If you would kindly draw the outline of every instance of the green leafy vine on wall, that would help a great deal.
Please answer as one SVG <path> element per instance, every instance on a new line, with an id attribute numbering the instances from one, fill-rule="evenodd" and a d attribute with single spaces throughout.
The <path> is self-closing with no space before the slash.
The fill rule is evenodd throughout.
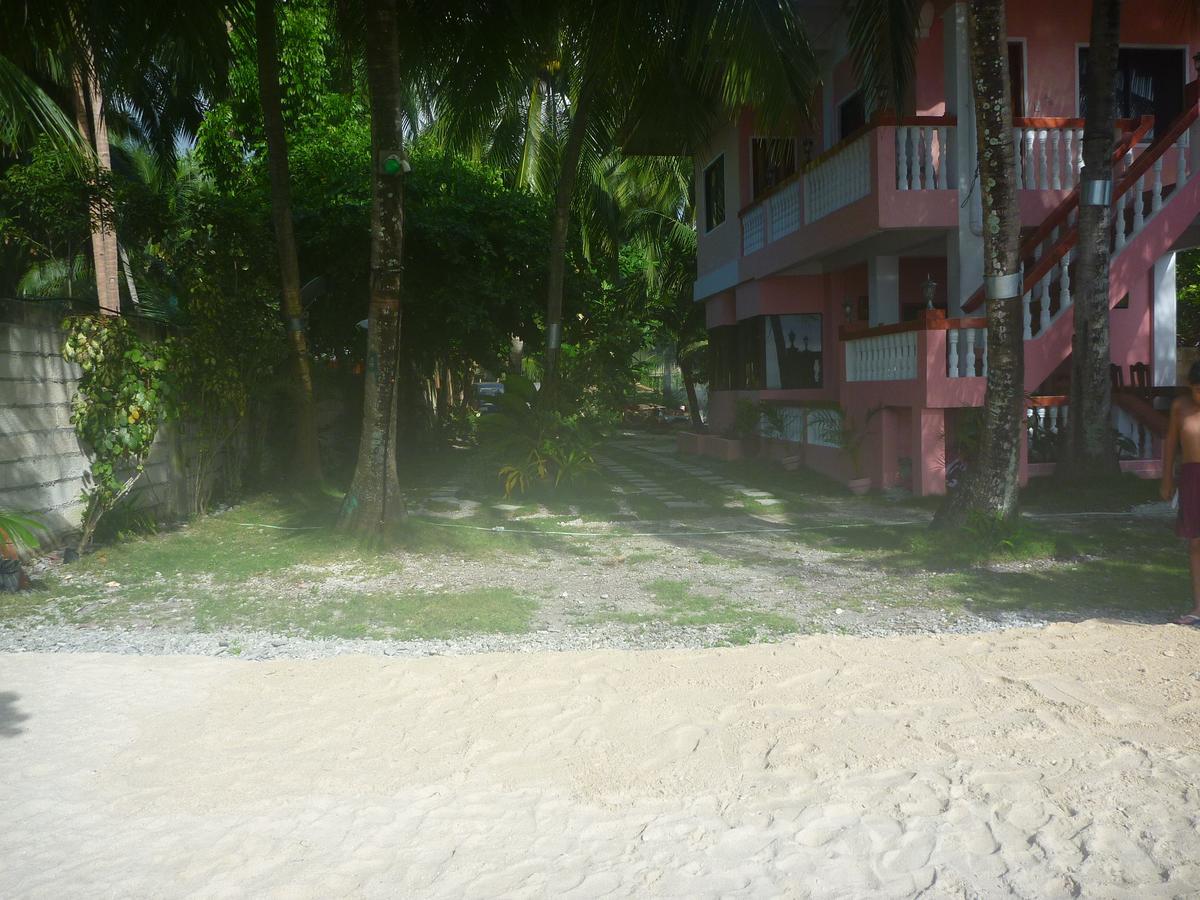
<path id="1" fill-rule="evenodd" d="M 95 315 L 71 316 L 62 323 L 66 335 L 62 357 L 79 365 L 82 372 L 72 404 L 71 421 L 91 456 L 90 478 L 83 491 L 84 512 L 80 551 L 86 548 L 102 516 L 116 506 L 130 492 L 142 474 L 160 424 L 174 412 L 167 375 L 176 343 L 171 338 L 154 344 L 141 340 L 127 319 Z"/>

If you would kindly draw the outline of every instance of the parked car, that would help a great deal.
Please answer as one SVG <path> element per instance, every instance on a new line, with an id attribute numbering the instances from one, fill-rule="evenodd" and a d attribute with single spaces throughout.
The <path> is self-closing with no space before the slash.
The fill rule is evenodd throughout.
<path id="1" fill-rule="evenodd" d="M 473 385 L 474 402 L 480 413 L 485 414 L 493 412 L 497 409 L 495 399 L 504 394 L 504 384 L 499 382 L 478 382 Z"/>

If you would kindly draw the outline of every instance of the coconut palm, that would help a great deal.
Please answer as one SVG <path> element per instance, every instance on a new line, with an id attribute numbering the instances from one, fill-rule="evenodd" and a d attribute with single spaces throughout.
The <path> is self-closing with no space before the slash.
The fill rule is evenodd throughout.
<path id="1" fill-rule="evenodd" d="M 553 199 L 547 286 L 545 384 L 552 395 L 558 374 L 567 243 L 573 214 L 588 208 L 590 219 L 611 212 L 590 189 L 607 178 L 613 164 L 611 154 L 624 144 L 652 141 L 686 151 L 722 121 L 751 101 L 767 116 L 791 105 L 807 112 L 817 80 L 817 65 L 802 29 L 795 0 L 607 0 L 595 3 L 560 0 L 545 4 L 495 4 L 468 24 L 470 54 L 459 59 L 442 80 L 439 106 L 452 145 L 469 148 L 506 146 L 505 136 L 521 138 L 516 175 L 522 184 L 540 184 Z"/>
<path id="2" fill-rule="evenodd" d="M 259 93 L 263 115 L 267 149 L 267 164 L 270 180 L 271 208 L 280 267 L 281 305 L 286 322 L 289 347 L 295 382 L 294 387 L 297 421 L 295 468 L 298 479 L 305 484 L 319 484 L 321 473 L 312 372 L 303 320 L 299 266 L 293 225 L 286 136 L 282 110 L 276 30 L 275 0 L 256 0 L 254 16 Z"/>
<path id="3" fill-rule="evenodd" d="M 78 153 L 84 166 L 95 166 L 103 177 L 111 169 L 110 125 L 114 118 L 157 146 L 164 161 L 173 161 L 175 141 L 198 123 L 202 110 L 202 94 L 217 84 L 226 19 L 237 4 L 205 0 L 182 9 L 173 4 L 154 4 L 133 0 L 66 0 L 43 4 L 7 4 L 0 8 L 0 145 L 12 150 L 27 147 L 32 137 L 43 134 Z M 101 195 L 92 209 L 92 259 L 101 311 L 116 313 L 120 309 L 119 282 L 120 254 L 112 225 L 112 208 Z"/>
<path id="4" fill-rule="evenodd" d="M 1120 0 L 1094 0 L 1085 87 L 1086 117 L 1082 150 L 1084 166 L 1078 217 L 1079 247 L 1078 265 L 1079 297 L 1073 310 L 1074 324 L 1072 359 L 1070 442 L 1071 475 L 1084 478 L 1100 473 L 1117 473 L 1119 468 L 1117 448 L 1111 422 L 1109 266 L 1112 219 L 1109 197 L 1101 190 L 1098 202 L 1088 202 L 1088 182 L 1107 182 L 1111 196 L 1111 162 L 1114 140 L 1116 106 L 1113 98 L 1119 50 Z"/>

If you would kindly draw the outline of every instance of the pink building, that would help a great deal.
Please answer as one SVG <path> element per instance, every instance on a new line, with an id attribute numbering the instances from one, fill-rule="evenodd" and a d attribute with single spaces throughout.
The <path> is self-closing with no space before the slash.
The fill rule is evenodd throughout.
<path id="1" fill-rule="evenodd" d="M 774 451 L 844 479 L 856 474 L 824 424 L 834 408 L 865 430 L 862 473 L 878 488 L 907 483 L 918 494 L 942 493 L 965 444 L 965 411 L 983 404 L 987 358 L 986 323 L 982 316 L 982 220 L 976 172 L 965 3 L 929 0 L 921 13 L 913 117 L 866 116 L 834 4 L 812 4 L 812 34 L 819 35 L 825 81 L 817 122 L 798 122 L 789 133 L 761 133 L 750 111 L 717 135 L 696 160 L 699 247 L 694 299 L 705 305 L 713 362 L 708 437 L 684 439 L 686 448 L 716 454 L 736 453 L 735 445 L 719 437 L 733 425 L 741 401 L 779 406 L 782 430 L 759 424 Z M 1192 54 L 1200 48 L 1200 33 L 1186 31 L 1176 0 L 1142 0 L 1123 9 L 1118 101 L 1122 138 L 1114 168 L 1114 250 L 1111 286 L 1114 381 L 1163 388 L 1176 384 L 1175 253 L 1199 244 L 1200 191 L 1196 88 Z M 1068 419 L 1075 228 L 1083 126 L 1080 91 L 1090 26 L 1088 5 L 1009 0 L 1009 31 L 1023 260 L 1026 355 L 1025 382 L 1029 403 L 1028 475 L 1053 469 L 1054 439 Z M 1125 467 L 1151 476 L 1162 466 L 1152 389 L 1119 393 L 1113 424 L 1121 432 Z"/>

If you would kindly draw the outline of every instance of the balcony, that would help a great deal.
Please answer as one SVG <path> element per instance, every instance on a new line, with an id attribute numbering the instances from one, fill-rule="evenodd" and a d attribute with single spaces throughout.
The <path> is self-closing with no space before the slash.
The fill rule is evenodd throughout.
<path id="1" fill-rule="evenodd" d="M 865 127 L 812 161 L 800 172 L 780 184 L 741 211 L 741 257 L 750 257 L 814 225 L 835 218 L 846 220 L 853 216 L 866 228 L 928 224 L 949 225 L 956 214 L 956 184 L 951 163 L 956 121 L 953 117 L 922 117 L 902 118 L 879 116 Z M 813 251 L 828 250 L 827 241 L 818 241 Z M 936 211 L 930 211 L 929 201 L 936 197 Z"/>
<path id="2" fill-rule="evenodd" d="M 739 278 L 757 278 L 839 249 L 887 229 L 940 229 L 958 227 L 957 120 L 953 117 L 898 117 L 881 115 L 740 211 L 741 236 Z M 1015 171 L 1023 223 L 1038 225 L 1078 183 L 1082 164 L 1082 118 L 1021 118 L 1014 120 Z M 1128 135 L 1140 124 L 1134 120 L 1120 120 L 1117 125 Z M 1134 141 L 1125 164 L 1131 164 L 1139 148 Z"/>

